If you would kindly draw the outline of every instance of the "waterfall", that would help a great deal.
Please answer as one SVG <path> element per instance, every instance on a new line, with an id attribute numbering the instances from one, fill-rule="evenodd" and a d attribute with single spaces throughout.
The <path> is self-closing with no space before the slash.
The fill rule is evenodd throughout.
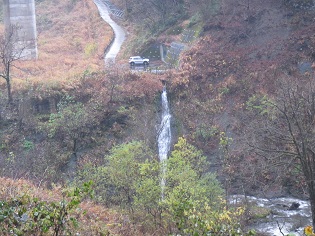
<path id="1" fill-rule="evenodd" d="M 162 189 L 162 198 L 163 200 L 163 195 L 165 184 L 165 178 L 164 178 L 166 171 L 166 164 L 165 162 L 167 159 L 168 154 L 170 150 L 171 136 L 170 119 L 171 117 L 168 104 L 166 88 L 164 86 L 163 91 L 161 96 L 162 100 L 162 116 L 161 123 L 159 128 L 158 137 L 158 149 L 160 162 L 162 163 L 161 171 L 162 173 L 161 187 Z"/>

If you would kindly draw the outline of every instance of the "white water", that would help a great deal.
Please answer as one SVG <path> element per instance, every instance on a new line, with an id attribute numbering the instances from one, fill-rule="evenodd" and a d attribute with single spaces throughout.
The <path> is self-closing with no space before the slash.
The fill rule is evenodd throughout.
<path id="1" fill-rule="evenodd" d="M 249 226 L 250 229 L 254 229 L 267 235 L 274 236 L 281 236 L 286 235 L 289 233 L 293 233 L 297 236 L 303 236 L 303 228 L 307 225 L 311 225 L 311 214 L 309 201 L 300 200 L 300 199 L 287 198 L 265 199 L 263 198 L 247 197 L 247 200 L 252 203 L 256 204 L 261 207 L 269 208 L 272 212 L 265 220 L 256 222 Z M 163 168 L 161 169 L 162 175 L 161 185 L 162 191 L 162 200 L 165 186 L 165 179 L 166 167 L 165 160 L 166 162 L 170 150 L 171 138 L 171 134 L 170 121 L 171 117 L 167 97 L 166 89 L 164 87 L 162 95 L 162 119 L 158 133 L 158 144 L 159 158 Z M 114 31 L 115 37 L 114 41 L 104 59 L 106 64 L 110 64 L 115 62 L 115 59 L 125 39 L 125 32 L 119 25 L 112 20 L 106 6 L 102 0 L 94 0 L 94 2 L 98 8 L 101 17 L 111 26 Z M 280 206 L 289 205 L 293 202 L 299 202 L 300 206 L 299 209 L 290 211 Z M 238 195 L 239 196 L 234 195 L 232 202 L 239 201 L 245 197 Z"/>
<path id="2" fill-rule="evenodd" d="M 257 232 L 264 233 L 264 235 L 273 236 L 282 236 L 287 234 L 292 233 L 296 236 L 300 236 L 304 235 L 303 230 L 307 225 L 311 225 L 311 212 L 310 205 L 309 201 L 302 200 L 300 199 L 287 197 L 277 198 L 270 199 L 247 196 L 246 201 L 250 204 L 269 209 L 272 213 L 264 219 L 258 219 L 249 226 L 249 229 L 255 229 Z M 231 196 L 230 203 L 235 203 L 244 201 L 245 199 L 243 195 L 235 195 Z M 295 210 L 288 210 L 288 207 L 295 201 L 301 205 Z"/>
<path id="3" fill-rule="evenodd" d="M 109 50 L 106 54 L 104 60 L 105 60 L 105 64 L 110 64 L 115 62 L 115 59 L 125 39 L 125 32 L 121 26 L 120 26 L 110 18 L 110 15 L 108 11 L 107 7 L 103 1 L 101 0 L 94 0 L 95 5 L 96 5 L 103 20 L 107 22 L 112 28 L 114 32 L 115 37 L 113 42 Z"/>
<path id="4" fill-rule="evenodd" d="M 162 178 L 161 182 L 162 194 L 162 199 L 165 185 L 165 178 L 164 178 L 166 171 L 166 167 L 165 160 L 167 160 L 168 154 L 170 150 L 171 138 L 171 131 L 170 122 L 171 116 L 170 114 L 168 102 L 166 88 L 164 87 L 161 97 L 162 99 L 162 118 L 158 134 L 158 145 L 159 157 L 160 161 L 162 164 Z"/>

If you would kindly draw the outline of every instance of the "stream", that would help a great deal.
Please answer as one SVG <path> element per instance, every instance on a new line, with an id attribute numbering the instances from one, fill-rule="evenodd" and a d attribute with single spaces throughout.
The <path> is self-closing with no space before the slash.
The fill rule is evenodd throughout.
<path id="1" fill-rule="evenodd" d="M 246 201 L 248 204 L 269 209 L 271 213 L 267 217 L 258 219 L 253 221 L 248 227 L 248 229 L 255 229 L 257 232 L 264 233 L 264 235 L 275 236 L 283 236 L 292 233 L 293 235 L 300 236 L 304 235 L 303 233 L 304 227 L 311 224 L 311 212 L 310 205 L 309 201 L 299 199 L 295 198 L 286 197 L 274 198 L 269 199 L 265 198 L 259 198 L 251 196 L 247 196 L 246 198 L 242 195 L 233 195 L 230 199 L 230 204 Z M 299 204 L 297 208 L 291 207 L 293 202 Z M 290 207 L 295 209 L 289 210 Z"/>
<path id="2" fill-rule="evenodd" d="M 266 198 L 260 198 L 249 196 L 245 197 L 242 195 L 233 195 L 230 199 L 230 203 L 232 204 L 246 201 L 247 203 L 262 207 L 269 209 L 271 213 L 267 217 L 258 219 L 254 221 L 249 225 L 248 229 L 254 229 L 259 232 L 269 236 L 283 236 L 292 233 L 297 236 L 302 236 L 304 227 L 311 224 L 311 213 L 309 201 L 288 197 L 268 199 Z M 109 50 L 104 56 L 105 65 L 108 64 L 114 63 L 117 55 L 126 36 L 125 32 L 121 26 L 120 26 L 110 18 L 109 12 L 105 4 L 102 0 L 94 0 L 95 3 L 103 20 L 107 22 L 113 29 L 115 36 Z M 167 156 L 170 149 L 171 136 L 170 121 L 171 116 L 169 110 L 166 89 L 164 88 L 161 96 L 162 100 L 162 119 L 158 133 L 158 141 L 159 157 L 161 162 L 167 159 Z M 300 205 L 295 209 L 288 210 L 293 203 L 297 203 Z M 164 179 L 162 179 L 161 184 L 162 189 L 165 184 Z M 166 166 L 165 165 L 161 170 L 164 174 L 166 170 Z"/>

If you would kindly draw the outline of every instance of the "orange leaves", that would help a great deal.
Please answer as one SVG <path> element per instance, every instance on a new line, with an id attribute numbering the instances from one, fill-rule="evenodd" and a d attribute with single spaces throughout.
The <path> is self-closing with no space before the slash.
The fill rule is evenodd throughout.
<path id="1" fill-rule="evenodd" d="M 61 199 L 61 190 L 60 186 L 55 186 L 54 190 L 51 192 L 47 190 L 44 190 L 34 185 L 29 181 L 22 179 L 13 179 L 2 177 L 0 179 L 0 198 L 3 199 L 16 198 L 14 197 L 20 196 L 24 194 L 28 194 L 29 196 L 42 198 L 46 200 L 54 201 L 58 199 Z"/>
<path id="2" fill-rule="evenodd" d="M 99 70 L 103 68 L 104 62 L 100 56 L 104 54 L 104 49 L 109 42 L 113 34 L 111 28 L 99 17 L 97 8 L 92 0 L 87 0 L 83 1 L 60 1 L 57 3 L 52 3 L 48 1 L 42 2 L 36 6 L 37 20 L 39 25 L 43 30 L 39 33 L 38 42 L 39 57 L 37 61 L 23 61 L 18 66 L 23 69 L 14 71 L 13 78 L 23 79 L 46 82 L 50 80 L 54 81 L 63 80 L 67 81 L 69 77 L 83 73 L 85 69 Z M 97 45 L 96 49 L 96 53 L 86 56 L 84 49 L 87 44 L 93 44 Z M 73 4 L 72 8 L 69 8 L 69 4 Z"/>
<path id="3" fill-rule="evenodd" d="M 159 79 L 159 77 L 152 74 L 142 73 L 137 81 L 128 81 L 124 86 L 124 91 L 125 95 L 133 97 L 154 96 L 156 92 L 157 91 L 162 90 L 162 83 Z M 124 75 L 128 80 L 129 76 L 127 73 L 126 75 Z"/>

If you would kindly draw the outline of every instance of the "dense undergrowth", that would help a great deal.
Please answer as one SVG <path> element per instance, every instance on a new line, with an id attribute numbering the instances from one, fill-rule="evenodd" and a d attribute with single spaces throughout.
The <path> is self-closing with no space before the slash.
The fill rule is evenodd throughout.
<path id="1" fill-rule="evenodd" d="M 39 59 L 35 61 L 21 61 L 13 71 L 13 105 L 7 106 L 6 101 L 5 84 L 0 81 L 0 149 L 2 198 L 3 204 L 1 210 L 7 212 L 8 227 L 24 227 L 25 232 L 39 234 L 44 229 L 48 235 L 53 235 L 55 223 L 49 220 L 42 226 L 35 225 L 34 210 L 40 206 L 59 210 L 64 185 L 69 187 L 68 193 L 90 181 L 95 194 L 93 199 L 79 201 L 70 194 L 67 203 L 75 202 L 68 210 L 69 218 L 64 222 L 71 222 L 70 218 L 78 219 L 78 223 L 61 226 L 71 232 L 79 232 L 83 235 L 111 235 L 166 235 L 171 234 L 196 235 L 241 235 L 244 223 L 251 218 L 247 207 L 229 208 L 224 199 L 225 194 L 240 193 L 272 196 L 292 194 L 299 197 L 306 197 L 306 184 L 297 161 L 286 159 L 279 165 L 274 162 L 258 156 L 253 147 L 248 145 L 251 132 L 249 128 L 269 112 L 268 102 L 276 100 L 279 79 L 286 80 L 296 79 L 306 81 L 313 76 L 314 44 L 314 12 L 311 1 L 294 0 L 280 1 L 267 1 L 263 4 L 258 1 L 197 1 L 173 1 L 169 8 L 163 9 L 163 1 L 148 1 L 162 4 L 152 12 L 140 11 L 145 4 L 140 1 L 114 1 L 119 6 L 126 9 L 128 22 L 122 22 L 131 32 L 119 58 L 121 63 L 129 52 L 140 52 L 153 43 L 169 43 L 180 39 L 182 30 L 191 28 L 198 29 L 199 38 L 187 44 L 187 49 L 181 56 L 178 68 L 167 71 L 164 75 L 155 75 L 148 73 L 134 73 L 119 65 L 104 69 L 103 50 L 113 36 L 109 26 L 102 22 L 92 1 L 36 1 L 37 12 Z M 161 81 L 165 81 L 169 92 L 172 115 L 173 146 L 168 163 L 167 183 L 163 200 L 160 185 L 160 167 L 157 161 L 156 128 L 159 122 Z M 24 213 L 31 214 L 27 227 L 21 220 Z M 19 210 L 18 217 L 13 214 Z M 165 10 L 165 15 L 158 13 Z M 208 173 L 216 172 L 217 176 Z"/>
<path id="2" fill-rule="evenodd" d="M 253 1 L 241 17 L 242 8 L 239 4 L 239 14 L 230 15 L 228 5 L 225 13 L 232 17 L 228 19 L 223 15 L 204 23 L 205 36 L 182 56 L 181 70 L 170 81 L 172 85 L 173 93 L 172 99 L 178 103 L 172 109 L 177 116 L 178 128 L 185 127 L 181 132 L 189 133 L 189 140 L 207 152 L 213 162 L 221 166 L 228 164 L 228 169 L 223 168 L 223 175 L 230 173 L 232 182 L 230 186 L 237 191 L 245 186 L 248 193 L 281 194 L 295 194 L 301 197 L 305 189 L 305 183 L 298 170 L 296 162 L 288 161 L 282 171 L 272 165 L 268 165 L 263 158 L 255 157 L 255 150 L 248 146 L 248 128 L 253 117 L 248 115 L 252 109 L 264 109 L 264 99 L 274 99 L 279 89 L 279 80 L 306 81 L 314 76 L 312 67 L 314 43 L 312 17 L 315 11 L 295 9 L 288 0 L 289 5 L 278 3 L 267 3 L 263 5 L 257 5 Z M 222 139 L 222 133 L 230 139 L 227 147 L 228 157 L 218 149 L 213 148 L 219 146 Z M 239 175 L 238 169 L 249 170 Z M 250 168 L 243 168 L 249 164 Z M 291 176 L 287 176 L 287 170 Z M 254 178 L 246 178 L 250 175 Z M 287 16 L 288 12 L 292 15 Z"/>

